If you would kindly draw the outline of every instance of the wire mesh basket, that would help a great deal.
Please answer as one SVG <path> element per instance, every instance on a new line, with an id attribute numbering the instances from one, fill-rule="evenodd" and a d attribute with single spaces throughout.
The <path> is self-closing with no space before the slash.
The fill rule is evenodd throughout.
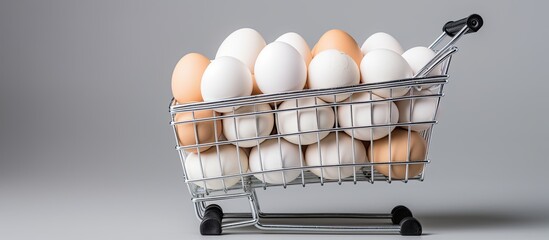
<path id="1" fill-rule="evenodd" d="M 463 34 L 478 31 L 482 25 L 482 17 L 474 14 L 466 18 L 445 24 L 443 33 L 428 47 L 437 53 L 413 78 L 325 89 L 308 89 L 290 92 L 249 96 L 209 102 L 178 104 L 174 99 L 170 104 L 171 123 L 184 173 L 184 177 L 189 189 L 197 216 L 201 221 L 200 230 L 203 235 L 221 234 L 222 229 L 253 225 L 264 230 L 337 231 L 368 232 L 394 232 L 406 235 L 420 235 L 422 231 L 420 224 L 405 206 L 396 206 L 390 214 L 315 214 L 293 213 L 281 214 L 261 212 L 255 189 L 301 185 L 352 182 L 394 182 L 423 181 L 429 160 L 429 146 L 440 103 L 448 77 L 447 73 L 452 55 L 458 50 L 455 44 Z M 284 224 L 265 224 L 265 218 L 386 218 L 392 220 L 392 225 L 349 226 Z M 248 198 L 250 205 L 250 213 L 224 213 L 219 205 L 206 203 L 235 198 Z M 429 106 L 434 110 L 429 114 L 415 117 L 417 111 L 422 111 L 418 103 Z M 440 68 L 440 74 L 428 74 L 435 68 Z M 452 38 L 445 44 L 440 43 L 448 36 Z M 380 91 L 384 92 L 385 98 L 376 97 Z M 182 133 L 187 135 L 186 141 L 181 140 Z M 214 112 L 222 108 L 224 113 Z"/>

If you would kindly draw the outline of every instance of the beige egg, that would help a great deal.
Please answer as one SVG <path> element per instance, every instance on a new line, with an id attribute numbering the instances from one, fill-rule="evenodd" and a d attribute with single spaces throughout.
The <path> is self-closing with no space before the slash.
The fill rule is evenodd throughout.
<path id="1" fill-rule="evenodd" d="M 368 152 L 368 159 L 374 163 L 401 162 L 412 161 L 424 161 L 426 156 L 426 149 L 427 145 L 424 139 L 417 132 L 404 130 L 397 128 L 391 134 L 391 138 L 390 151 L 389 148 L 389 135 L 373 142 L 373 146 L 367 148 Z M 406 165 L 393 165 L 391 168 L 391 179 L 405 179 L 406 175 Z M 410 178 L 418 175 L 423 171 L 424 163 L 418 164 L 408 164 L 408 177 Z M 377 171 L 386 176 L 389 176 L 389 165 L 385 164 L 375 165 L 374 167 Z M 408 137 L 410 141 L 408 146 Z"/>
<path id="2" fill-rule="evenodd" d="M 206 57 L 197 53 L 189 53 L 180 59 L 173 70 L 172 77 L 172 94 L 179 104 L 191 102 L 199 102 L 203 101 L 201 93 L 201 82 L 202 76 L 205 70 L 210 63 L 210 60 Z"/>
<path id="3" fill-rule="evenodd" d="M 182 123 L 176 125 L 177 135 L 181 146 L 186 146 L 198 144 L 210 143 L 215 142 L 216 137 L 219 138 L 222 132 L 222 121 L 218 120 L 209 120 L 209 121 Z M 203 110 L 199 111 L 194 111 L 194 118 L 195 120 L 214 117 L 215 112 L 211 110 Z M 185 112 L 176 114 L 175 119 L 176 122 L 191 120 L 193 119 L 193 112 Z M 184 151 L 195 153 L 197 152 L 197 148 L 191 148 Z M 209 149 L 211 147 L 201 147 L 198 151 L 202 152 Z M 197 134 L 195 134 L 195 127 L 196 131 Z M 198 142 L 195 140 L 198 139 Z"/>
<path id="4" fill-rule="evenodd" d="M 313 48 L 312 52 L 313 58 L 322 51 L 330 49 L 336 49 L 348 55 L 356 62 L 357 66 L 360 66 L 360 63 L 363 57 L 361 50 L 356 41 L 351 35 L 346 32 L 342 30 L 336 29 L 332 29 L 323 34 L 316 44 Z"/>

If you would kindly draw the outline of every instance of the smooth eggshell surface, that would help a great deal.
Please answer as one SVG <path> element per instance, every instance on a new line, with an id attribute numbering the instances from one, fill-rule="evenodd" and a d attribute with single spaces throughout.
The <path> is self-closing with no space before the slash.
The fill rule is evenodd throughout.
<path id="1" fill-rule="evenodd" d="M 367 39 L 366 39 L 361 48 L 362 54 L 365 55 L 369 52 L 376 49 L 386 49 L 391 50 L 395 52 L 400 55 L 401 54 L 403 54 L 403 49 L 400 44 L 395 38 L 388 34 L 383 32 L 379 32 L 372 35 Z"/>
<path id="2" fill-rule="evenodd" d="M 280 140 L 280 147 L 279 144 L 278 139 L 270 139 L 260 144 L 259 149 L 257 146 L 252 148 L 249 159 L 250 172 L 256 172 L 268 170 L 274 170 L 293 167 L 300 167 L 304 165 L 300 162 L 303 157 L 302 153 L 297 145 L 292 144 L 283 139 Z M 298 170 L 288 170 L 286 171 L 273 172 L 262 174 L 255 174 L 254 176 L 263 182 L 276 184 L 289 183 L 298 177 L 302 171 Z"/>
<path id="3" fill-rule="evenodd" d="M 316 55 L 309 65 L 308 74 L 308 87 L 311 89 L 317 89 L 346 86 L 355 85 L 360 82 L 360 72 L 358 67 L 351 57 L 344 53 L 334 49 L 329 49 Z M 331 96 L 320 96 L 321 99 L 327 102 L 342 101 L 349 97 L 351 94 L 340 94 L 335 97 Z"/>
<path id="4" fill-rule="evenodd" d="M 317 55 L 323 51 L 330 49 L 335 49 L 343 52 L 348 55 L 354 60 L 357 65 L 360 65 L 363 56 L 361 51 L 356 41 L 351 35 L 344 31 L 337 29 L 332 29 L 323 34 L 318 41 L 314 47 L 313 58 Z"/>
<path id="5" fill-rule="evenodd" d="M 222 43 L 218 49 L 215 59 L 224 56 L 230 56 L 240 60 L 246 65 L 252 74 L 254 70 L 254 65 L 259 52 L 267 45 L 260 33 L 253 29 L 249 28 L 243 28 L 235 31 L 228 36 Z"/>
<path id="6" fill-rule="evenodd" d="M 268 113 L 266 114 L 262 114 L 243 116 L 239 117 L 225 118 L 223 120 L 223 132 L 225 137 L 229 140 L 233 141 L 233 140 L 265 136 L 269 136 L 274 126 L 274 118 L 272 113 Z M 255 113 L 263 112 L 272 110 L 269 104 L 259 104 L 255 106 L 245 106 L 235 110 L 235 114 Z M 238 142 L 238 147 L 252 147 L 258 145 L 258 140 L 251 140 Z M 230 116 L 234 115 L 232 112 L 223 114 L 223 116 Z M 259 143 L 263 142 L 265 139 L 260 139 Z"/>
<path id="7" fill-rule="evenodd" d="M 210 143 L 215 142 L 216 138 L 220 136 L 222 132 L 222 126 L 221 121 L 217 120 L 212 120 L 210 121 L 206 121 L 183 123 L 176 124 L 176 130 L 180 145 L 183 146 L 187 146 L 206 143 Z M 198 111 L 195 111 L 193 117 L 193 112 L 189 112 L 177 113 L 174 119 L 176 123 L 179 122 L 214 117 L 215 112 L 210 110 L 202 110 Z M 187 152 L 197 152 L 197 148 L 191 148 L 184 150 Z M 211 147 L 201 147 L 198 151 L 205 151 Z M 195 134 L 195 125 L 196 129 L 197 136 Z M 198 136 L 198 143 L 195 141 Z"/>
<path id="8" fill-rule="evenodd" d="M 394 51 L 386 49 L 375 49 L 375 50 L 368 52 L 364 57 L 360 65 L 361 74 L 363 83 L 377 83 L 407 78 L 411 78 L 413 75 L 413 71 L 403 57 Z M 409 88 L 395 88 L 391 90 L 386 88 L 380 89 L 373 90 L 373 93 L 384 98 L 403 96 L 408 92 Z"/>
<path id="9" fill-rule="evenodd" d="M 389 137 L 390 136 L 374 141 L 372 148 L 368 148 L 368 156 L 371 162 L 376 163 L 424 161 L 426 156 L 426 141 L 416 132 L 399 129 L 395 129 L 391 135 L 391 141 L 389 145 Z M 406 165 L 395 165 L 390 168 L 388 164 L 381 164 L 379 165 L 374 165 L 374 167 L 377 171 L 386 176 L 389 176 L 389 170 L 392 179 L 406 179 Z M 423 171 L 424 163 L 420 163 L 418 164 L 408 164 L 408 176 L 409 178 L 417 176 Z M 410 140 L 408 145 L 408 139 Z"/>
<path id="10" fill-rule="evenodd" d="M 284 34 L 275 40 L 276 41 L 284 42 L 290 45 L 296 49 L 301 55 L 307 66 L 309 64 L 312 58 L 311 50 L 310 49 L 307 43 L 303 37 L 298 34 L 294 32 L 291 32 Z"/>
<path id="11" fill-rule="evenodd" d="M 361 141 L 352 139 L 351 137 L 344 133 L 331 133 L 318 143 L 308 146 L 305 155 L 306 162 L 307 166 L 317 166 L 343 164 L 358 164 L 367 162 L 366 150 Z M 354 170 L 362 168 L 360 167 L 327 167 L 323 168 L 313 168 L 309 170 L 319 177 L 321 176 L 326 179 L 333 179 L 346 178 L 353 175 Z M 320 149 L 320 156 L 319 153 L 319 147 Z"/>
<path id="12" fill-rule="evenodd" d="M 280 111 L 276 119 L 278 132 L 282 134 L 289 134 L 308 131 L 314 131 L 322 129 L 329 129 L 333 127 L 335 120 L 335 115 L 333 110 L 330 106 L 325 107 L 311 108 L 296 110 Z M 308 145 L 317 142 L 325 137 L 330 133 L 327 131 L 323 131 L 318 134 L 316 133 L 298 134 L 294 135 L 284 136 L 284 139 L 294 144 Z M 291 100 L 284 102 L 277 108 L 281 110 L 302 107 L 320 105 L 325 105 L 326 103 L 320 99 L 317 99 L 315 104 L 315 98 L 302 98 L 297 101 Z M 318 113 L 318 120 L 317 117 L 317 111 Z"/>
<path id="13" fill-rule="evenodd" d="M 201 93 L 201 82 L 202 76 L 205 70 L 210 63 L 210 60 L 206 57 L 197 53 L 189 53 L 180 59 L 173 70 L 172 77 L 172 92 L 174 97 L 180 105 L 181 104 L 191 102 L 202 102 L 203 100 Z"/>
<path id="14" fill-rule="evenodd" d="M 202 77 L 201 90 L 202 95 L 205 101 L 213 101 L 251 95 L 253 88 L 252 76 L 247 67 L 239 60 L 235 58 L 226 56 L 224 57 L 220 57 L 212 61 L 206 69 Z M 216 109 L 216 111 L 223 112 L 233 111 L 231 107 L 226 109 Z"/>
<path id="15" fill-rule="evenodd" d="M 242 149 L 238 149 L 233 145 L 223 145 L 219 147 L 219 155 L 215 147 L 199 154 L 193 153 L 189 154 L 185 159 L 185 168 L 188 180 L 193 180 L 212 177 L 216 177 L 240 174 L 248 172 L 248 158 L 246 154 Z M 226 187 L 228 188 L 236 184 L 242 178 L 238 177 L 230 177 L 219 179 L 193 182 L 195 184 L 204 188 L 217 190 Z"/>
<path id="16" fill-rule="evenodd" d="M 426 97 L 424 98 L 418 98 L 406 100 L 398 101 L 397 100 L 396 104 L 399 110 L 399 122 L 403 123 L 406 122 L 418 122 L 433 121 L 437 110 L 438 102 L 438 97 Z M 412 89 L 410 93 L 414 96 L 422 96 L 429 95 L 438 94 L 437 90 L 426 90 L 419 91 Z M 411 130 L 420 132 L 427 129 L 433 125 L 431 124 L 420 124 L 418 125 L 410 125 Z M 403 126 L 404 130 L 408 128 L 408 126 Z"/>
<path id="17" fill-rule="evenodd" d="M 343 105 L 338 108 L 338 122 L 341 127 L 358 127 L 382 125 L 393 124 L 397 123 L 399 118 L 399 111 L 394 102 L 378 102 L 374 103 L 357 103 L 349 105 Z M 361 128 L 344 130 L 346 133 L 355 138 L 366 141 L 379 139 L 386 136 L 396 127 L 391 126 L 389 127 Z M 345 103 L 352 102 L 362 102 L 376 100 L 384 100 L 380 97 L 366 92 L 360 92 L 352 95 Z"/>
<path id="18" fill-rule="evenodd" d="M 263 49 L 257 58 L 255 66 L 255 79 L 259 89 L 264 93 L 277 93 L 304 89 L 303 88 L 307 77 L 307 70 L 305 62 L 299 52 L 292 46 L 286 43 L 277 41 L 269 44 Z"/>
<path id="19" fill-rule="evenodd" d="M 432 50 L 426 47 L 420 47 L 415 47 L 408 50 L 401 56 L 408 62 L 415 76 L 427 63 L 435 57 L 436 53 Z M 442 71 L 441 64 L 435 66 L 427 76 L 441 75 Z"/>
<path id="20" fill-rule="evenodd" d="M 252 80 L 253 86 L 252 91 L 252 95 L 255 95 L 262 94 L 262 93 L 258 86 L 257 87 L 257 83 L 255 79 L 255 75 L 252 74 Z"/>

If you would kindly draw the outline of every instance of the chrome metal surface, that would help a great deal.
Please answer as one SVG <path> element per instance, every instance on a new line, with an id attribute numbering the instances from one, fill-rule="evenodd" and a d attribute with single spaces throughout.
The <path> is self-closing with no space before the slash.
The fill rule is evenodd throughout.
<path id="1" fill-rule="evenodd" d="M 438 109 L 448 77 L 447 73 L 452 56 L 458 50 L 454 44 L 468 31 L 466 26 L 440 48 L 436 48 L 447 36 L 444 32 L 428 47 L 437 53 L 413 78 L 324 89 L 310 89 L 281 93 L 256 95 L 209 102 L 178 104 L 173 98 L 170 104 L 171 124 L 176 142 L 176 148 L 182 165 L 184 178 L 192 197 L 197 218 L 203 220 L 207 202 L 241 198 L 247 199 L 250 205 L 250 213 L 224 213 L 222 228 L 226 229 L 252 225 L 262 230 L 328 232 L 366 232 L 397 233 L 401 230 L 399 225 L 369 225 L 365 226 L 343 225 L 315 225 L 266 223 L 268 219 L 302 218 L 392 219 L 392 214 L 334 213 L 265 213 L 260 210 L 256 189 L 266 189 L 276 187 L 300 186 L 305 187 L 312 184 L 341 184 L 365 182 L 369 183 L 382 182 L 390 183 L 395 182 L 423 181 L 429 157 L 429 148 L 432 136 L 433 127 L 437 122 Z M 337 164 L 326 164 L 320 146 L 317 151 L 320 165 L 308 166 L 303 155 L 299 156 L 300 165 L 296 167 L 287 167 L 281 162 L 282 169 L 266 169 L 259 153 L 260 171 L 247 171 L 241 164 L 240 144 L 245 141 L 254 141 L 258 152 L 261 153 L 261 142 L 272 139 L 278 142 L 278 154 L 283 155 L 281 140 L 286 137 L 299 136 L 297 145 L 302 152 L 307 146 L 302 143 L 302 136 L 306 134 L 314 134 L 318 143 L 322 140 L 321 133 L 336 133 Z M 432 99 L 436 101 L 436 109 L 433 120 L 427 121 L 403 122 L 383 124 L 357 125 L 351 120 L 351 127 L 341 127 L 338 116 L 338 108 L 349 107 L 350 111 L 349 118 L 354 119 L 356 112 L 353 106 L 369 106 L 369 121 L 373 124 L 373 108 L 378 104 L 389 104 L 388 117 L 392 117 L 392 102 L 405 101 L 415 101 L 421 99 Z M 410 154 L 412 126 L 427 124 L 431 126 L 418 134 L 427 142 L 426 159 L 410 159 L 409 153 L 403 161 L 392 161 L 391 150 L 392 128 L 400 128 L 408 131 L 407 150 Z M 223 173 L 224 168 L 220 155 L 220 147 L 226 145 L 233 146 L 237 149 L 238 173 L 212 176 L 207 176 L 203 166 L 200 152 L 192 153 L 187 151 L 209 147 L 217 152 L 219 172 Z M 375 129 L 387 129 L 389 162 L 383 163 L 375 162 L 357 163 L 355 155 L 355 142 L 359 141 L 365 144 L 371 158 L 375 158 L 372 151 L 376 141 L 370 140 L 362 141 L 356 138 L 356 131 L 369 130 L 371 140 Z M 268 136 L 260 136 L 259 117 L 269 114 L 275 119 L 275 129 L 278 128 L 280 113 L 296 112 L 297 133 L 281 133 L 275 130 Z M 236 139 L 230 140 L 216 136 L 214 142 L 200 142 L 198 124 L 233 120 L 233 129 L 236 134 Z M 321 126 L 320 109 L 329 108 L 335 113 L 335 125 L 329 128 L 319 128 L 315 130 L 303 130 L 299 117 L 302 112 L 313 111 L 316 118 L 315 126 Z M 350 130 L 352 158 L 352 163 L 341 163 L 340 138 L 345 132 Z M 184 124 L 193 124 L 195 144 L 184 146 L 180 145 L 177 127 Z M 255 137 L 240 137 L 236 119 L 252 117 L 255 123 Z M 189 169 L 186 169 L 185 160 L 191 154 L 196 154 L 200 163 L 200 171 L 202 178 L 189 178 Z M 231 114 L 215 114 L 211 117 L 201 118 L 194 117 L 197 111 L 222 109 L 232 109 Z M 394 90 L 400 88 L 420 90 L 427 88 L 437 93 L 421 95 L 413 95 L 418 91 L 410 91 L 402 96 L 394 96 Z M 337 177 L 329 180 L 322 170 L 318 176 L 309 171 L 314 168 L 337 168 Z M 383 99 L 373 99 L 373 90 L 388 89 L 391 97 Z M 280 173 L 282 181 L 278 183 L 267 183 L 264 175 L 269 174 Z M 405 177 L 394 176 L 393 169 L 398 166 L 405 166 Z M 176 121 L 176 115 L 181 113 L 190 113 L 193 119 L 182 121 Z M 352 97 L 359 93 L 370 93 L 370 98 L 365 101 L 358 101 Z M 439 64 L 442 68 L 442 76 L 426 76 Z M 278 104 L 284 101 L 295 101 L 295 107 L 280 109 Z M 298 105 L 300 99 L 313 98 L 315 103 L 313 106 Z M 422 165 L 421 174 L 411 176 L 410 166 Z M 209 189 L 208 181 L 221 181 L 222 185 L 221 189 Z M 253 112 L 236 113 L 237 108 L 246 106 L 252 107 Z M 300 171 L 299 178 L 288 179 L 287 171 Z M 335 97 L 342 94 L 351 94 L 347 101 L 337 102 Z M 353 168 L 352 175 L 345 177 L 341 174 L 343 168 Z M 384 166 L 388 167 L 388 174 L 384 175 L 375 169 Z M 259 104 L 270 104 L 272 110 L 259 110 Z M 227 185 L 228 178 L 240 178 L 237 184 Z M 330 97 L 334 101 L 319 102 L 317 97 Z M 411 117 L 414 104 L 409 104 L 411 108 L 405 109 Z M 213 124 L 214 132 L 218 132 L 217 124 Z"/>

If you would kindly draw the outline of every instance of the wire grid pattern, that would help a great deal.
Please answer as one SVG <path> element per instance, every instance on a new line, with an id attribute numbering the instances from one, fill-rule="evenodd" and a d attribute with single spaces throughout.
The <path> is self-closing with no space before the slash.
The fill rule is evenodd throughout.
<path id="1" fill-rule="evenodd" d="M 440 101 L 444 94 L 443 89 L 448 80 L 447 74 L 452 55 L 459 49 L 454 44 L 469 28 L 464 27 L 439 50 L 434 49 L 447 36 L 444 32 L 428 47 L 436 52 L 436 56 L 411 78 L 375 83 L 368 83 L 351 86 L 321 89 L 308 89 L 290 92 L 255 95 L 208 102 L 178 104 L 173 98 L 170 105 L 171 122 L 185 179 L 193 198 L 212 194 L 223 195 L 246 193 L 251 189 L 295 185 L 322 184 L 336 182 L 340 185 L 344 182 L 384 182 L 401 181 L 405 183 L 411 180 L 424 181 L 426 165 L 429 161 L 429 150 L 433 128 L 436 123 Z M 301 142 L 302 135 L 316 134 L 319 147 L 322 133 L 335 133 L 338 158 L 338 164 L 324 164 L 320 147 L 317 149 L 320 161 L 319 165 L 307 166 L 301 154 L 299 156 L 300 166 L 288 167 L 281 163 L 282 168 L 272 169 L 264 169 L 260 143 L 265 140 L 274 139 L 278 141 L 280 158 L 282 162 L 281 139 L 291 136 L 298 136 L 298 148 L 302 152 L 305 147 Z M 388 162 L 374 162 L 356 163 L 354 142 L 359 140 L 354 137 L 355 130 L 370 129 L 371 135 L 375 129 L 388 129 Z M 392 123 L 392 102 L 403 101 L 412 101 L 423 98 L 430 98 L 436 100 L 436 110 L 432 120 L 419 122 L 411 120 L 414 104 L 409 104 L 409 121 Z M 280 122 L 279 114 L 295 110 L 298 132 L 282 133 L 275 130 L 268 136 L 259 135 L 258 118 L 266 114 L 274 114 L 276 130 Z M 306 131 L 301 129 L 299 116 L 300 111 L 314 111 L 316 116 L 316 126 L 320 127 L 319 109 L 330 108 L 336 113 L 335 123 L 332 127 Z M 241 161 L 240 143 L 245 141 L 255 141 L 261 164 L 260 171 L 251 171 L 243 168 Z M 401 128 L 407 130 L 408 134 L 406 161 L 392 161 L 391 150 L 392 128 Z M 410 159 L 410 140 L 412 132 L 411 126 L 429 124 L 429 128 L 418 133 L 426 142 L 425 159 Z M 219 176 L 206 177 L 199 148 L 215 148 L 220 172 Z M 235 147 L 239 169 L 238 173 L 224 174 L 219 147 L 227 145 Z M 339 140 L 340 134 L 347 134 L 343 131 L 351 131 L 352 163 L 341 163 Z M 353 126 L 353 106 L 370 104 L 370 125 Z M 238 137 L 238 129 L 236 118 L 254 117 L 255 121 L 255 137 Z M 195 149 L 200 164 L 201 178 L 190 178 L 184 162 L 189 155 L 187 150 Z M 195 144 L 182 146 L 179 141 L 177 126 L 184 124 L 192 124 L 194 129 Z M 233 118 L 236 139 L 228 140 L 218 136 L 217 121 L 221 121 Z M 214 122 L 213 126 L 215 138 L 213 142 L 199 142 L 197 123 Z M 373 106 L 377 104 L 388 104 L 389 124 L 373 124 Z M 337 108 L 350 105 L 351 127 L 341 127 L 338 122 Z M 267 183 L 264 175 L 270 173 L 281 173 L 282 183 Z M 329 180 L 323 176 L 324 169 L 338 167 L 338 178 Z M 405 166 L 405 177 L 396 179 L 392 174 L 394 166 Z M 374 90 L 389 90 L 389 97 L 380 99 L 372 98 Z M 204 110 L 214 110 L 213 117 L 196 118 L 195 112 Z M 192 119 L 177 122 L 175 116 L 179 113 L 191 113 Z M 354 101 L 352 96 L 359 93 L 369 93 L 370 99 L 359 101 Z M 278 104 L 283 101 L 295 101 L 295 107 L 279 109 Z M 409 167 L 421 165 L 421 172 L 416 176 L 409 176 Z M 299 177 L 287 182 L 286 176 L 289 171 L 300 171 Z M 300 99 L 314 98 L 315 105 L 299 106 Z M 408 93 L 403 96 L 393 96 L 394 89 L 408 88 Z M 221 181 L 222 188 L 211 189 L 207 186 L 210 181 Z M 442 68 L 441 75 L 426 77 L 439 64 Z M 342 177 L 341 168 L 353 168 L 352 176 Z M 336 97 L 343 94 L 350 94 L 349 101 L 337 102 Z M 252 107 L 254 111 L 241 113 L 236 113 L 237 109 L 245 106 Z M 382 165 L 388 166 L 388 174 L 381 174 L 375 168 Z M 432 94 L 416 94 L 412 90 L 430 89 Z M 268 104 L 273 107 L 269 110 L 258 110 L 259 104 Z M 216 113 L 215 109 L 233 109 L 229 114 Z M 372 152 L 375 140 L 364 141 L 369 145 L 367 151 Z M 331 97 L 333 101 L 319 102 L 318 97 Z M 236 184 L 227 185 L 226 180 L 240 178 Z M 308 170 L 321 168 L 319 177 Z"/>
<path id="2" fill-rule="evenodd" d="M 331 108 L 336 114 L 339 107 L 351 105 L 370 104 L 370 123 L 373 123 L 373 109 L 372 105 L 385 103 L 389 105 L 388 119 L 392 119 L 392 102 L 425 98 L 436 99 L 438 108 L 440 99 L 443 95 L 443 88 L 448 79 L 446 75 L 431 77 L 404 79 L 383 83 L 388 87 L 381 87 L 377 84 L 364 84 L 353 86 L 319 90 L 306 90 L 284 94 L 276 94 L 253 96 L 206 104 L 196 104 L 196 106 L 178 105 L 173 100 L 171 107 L 172 122 L 177 145 L 176 149 L 179 153 L 184 171 L 185 180 L 189 185 L 189 189 L 193 195 L 219 192 L 221 194 L 238 191 L 244 191 L 248 188 L 265 188 L 277 186 L 320 184 L 336 182 L 340 185 L 344 182 L 368 182 L 372 183 L 379 181 L 391 182 L 396 180 L 406 182 L 413 180 L 423 181 L 425 174 L 425 166 L 429 159 L 409 159 L 409 153 L 405 162 L 372 163 L 374 162 L 356 163 L 354 151 L 355 141 L 360 141 L 353 136 L 356 129 L 387 129 L 389 141 L 389 162 L 391 158 L 391 129 L 399 127 L 408 131 L 408 142 L 411 134 L 411 125 L 430 124 L 428 129 L 419 133 L 427 143 L 427 154 L 432 132 L 432 125 L 436 124 L 436 117 L 430 121 L 416 122 L 404 122 L 355 126 L 343 127 L 339 126 L 338 117 L 335 117 L 335 126 L 302 132 L 298 113 L 296 118 L 298 131 L 290 133 L 280 133 L 275 130 L 273 134 L 266 136 L 260 136 L 257 122 L 260 116 L 268 114 L 274 115 L 276 125 L 280 122 L 279 114 L 283 112 L 314 111 L 316 116 L 317 126 L 320 126 L 319 108 Z M 243 168 L 240 161 L 239 143 L 246 141 L 255 141 L 257 149 L 260 153 L 262 140 L 272 139 L 277 140 L 279 145 L 284 137 L 293 136 L 302 136 L 306 134 L 316 134 L 318 143 L 321 139 L 320 134 L 325 132 L 330 133 L 336 133 L 336 142 L 339 158 L 339 134 L 346 134 L 344 130 L 350 130 L 353 163 L 341 163 L 340 157 L 337 164 L 322 164 L 323 160 L 320 147 L 317 147 L 321 165 L 306 166 L 303 155 L 299 155 L 300 166 L 294 167 L 284 167 L 276 169 L 265 169 L 261 160 L 261 171 L 250 172 Z M 184 160 L 190 155 L 186 150 L 213 147 L 217 152 L 220 172 L 224 173 L 218 148 L 225 145 L 236 148 L 239 169 L 238 173 L 218 176 L 189 179 Z M 222 121 L 229 118 L 236 119 L 242 117 L 253 117 L 256 121 L 256 136 L 231 140 L 221 139 L 216 134 L 214 142 L 199 143 L 198 138 L 197 123 Z M 378 99 L 372 99 L 372 91 L 378 89 L 389 89 L 392 97 L 393 89 L 402 87 L 420 89 L 429 85 L 433 93 L 425 95 L 414 95 L 414 90 L 403 96 Z M 193 124 L 196 144 L 184 146 L 180 145 L 176 128 L 180 124 Z M 233 111 L 229 114 L 215 113 L 213 117 L 195 118 L 195 111 L 206 110 L 214 110 L 223 107 L 231 107 Z M 327 179 L 322 176 L 324 171 L 320 171 L 320 176 L 315 175 L 307 170 L 314 168 L 338 168 L 338 179 Z M 345 93 L 354 94 L 368 92 L 371 99 L 360 101 L 353 100 L 353 95 L 349 96 L 349 101 L 341 102 L 335 102 L 336 96 Z M 404 179 L 394 179 L 391 174 L 392 166 L 406 165 L 406 173 Z M 264 175 L 268 173 L 281 173 L 282 183 L 266 183 Z M 423 169 L 418 176 L 408 176 L 408 165 L 423 165 Z M 175 114 L 189 111 L 194 118 L 184 121 L 175 122 Z M 388 176 L 379 173 L 375 170 L 374 165 L 391 165 Z M 220 189 L 208 189 L 208 181 L 220 180 L 224 186 Z M 286 180 L 287 171 L 300 171 L 300 176 L 290 182 Z M 284 101 L 295 101 L 295 107 L 279 109 L 277 103 Z M 313 98 L 316 104 L 307 106 L 299 106 L 299 99 Z M 343 167 L 353 168 L 352 176 L 346 177 L 341 177 L 341 171 Z M 236 113 L 236 109 L 243 106 L 253 107 L 254 112 Z M 257 105 L 268 103 L 273 106 L 272 110 L 260 111 Z M 229 178 L 241 178 L 237 184 L 229 186 L 224 182 Z M 321 96 L 333 96 L 334 102 L 321 102 L 317 98 Z M 201 159 L 200 152 L 197 152 L 202 172 L 201 176 L 206 176 Z M 374 140 L 364 141 L 368 146 L 368 151 L 373 150 Z M 301 152 L 306 146 L 299 141 L 298 147 Z M 349 118 L 353 119 L 353 107 L 350 107 L 350 114 Z M 413 104 L 409 104 L 410 117 L 413 110 Z M 236 121 L 234 121 L 234 132 L 238 133 Z M 218 131 L 217 124 L 213 124 L 214 132 Z M 280 147 L 280 158 L 282 161 L 282 147 Z M 252 175 L 263 176 L 258 179 Z M 411 145 L 407 142 L 408 152 Z M 194 183 L 201 182 L 202 187 Z"/>

